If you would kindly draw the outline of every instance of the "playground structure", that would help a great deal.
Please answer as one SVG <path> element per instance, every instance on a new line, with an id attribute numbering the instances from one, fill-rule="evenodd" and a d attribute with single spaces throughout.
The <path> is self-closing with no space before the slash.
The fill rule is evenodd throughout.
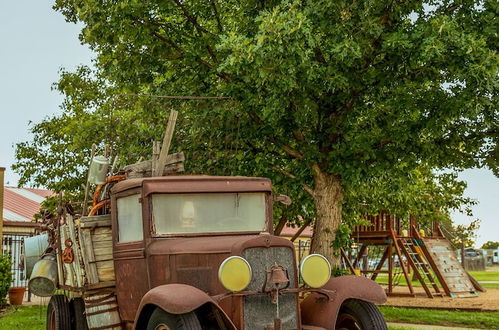
<path id="1" fill-rule="evenodd" d="M 438 222 L 433 222 L 430 228 L 421 228 L 414 218 L 404 219 L 385 213 L 381 213 L 376 216 L 367 216 L 363 217 L 371 224 L 355 226 L 351 237 L 355 242 L 351 249 L 341 250 L 342 260 L 345 266 L 351 273 L 369 277 L 381 284 L 387 284 L 386 293 L 390 296 L 416 296 L 412 282 L 413 278 L 417 279 L 429 298 L 446 295 L 452 297 L 475 297 L 480 287 L 459 263 L 453 248 L 441 231 Z M 408 292 L 395 291 L 394 289 L 401 283 L 404 278 Z"/>

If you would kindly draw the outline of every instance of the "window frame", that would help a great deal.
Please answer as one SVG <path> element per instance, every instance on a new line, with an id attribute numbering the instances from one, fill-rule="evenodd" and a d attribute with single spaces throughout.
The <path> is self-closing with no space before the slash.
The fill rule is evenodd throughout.
<path id="1" fill-rule="evenodd" d="M 145 217 L 146 213 L 144 211 L 144 200 L 141 188 L 139 187 L 116 193 L 112 198 L 112 210 L 113 232 L 113 243 L 117 248 L 122 247 L 134 246 L 139 247 L 143 246 L 148 234 L 146 227 L 147 218 Z M 121 198 L 130 196 L 133 195 L 138 195 L 141 213 L 142 229 L 142 239 L 137 241 L 123 242 L 119 242 L 119 221 L 118 219 L 119 215 L 118 209 L 117 200 Z"/>
<path id="2" fill-rule="evenodd" d="M 248 235 L 264 233 L 273 234 L 271 223 L 272 215 L 272 195 L 267 191 L 246 191 L 242 192 L 232 191 L 200 192 L 194 191 L 192 192 L 156 192 L 148 195 L 147 199 L 149 226 L 149 232 L 152 238 L 184 237 L 220 236 L 243 235 Z M 227 231 L 207 232 L 185 233 L 177 233 L 159 234 L 154 231 L 153 211 L 153 200 L 152 196 L 155 194 L 168 194 L 172 195 L 195 194 L 236 194 L 239 193 L 260 193 L 264 194 L 265 211 L 264 215 L 265 219 L 263 230 L 257 231 Z"/>

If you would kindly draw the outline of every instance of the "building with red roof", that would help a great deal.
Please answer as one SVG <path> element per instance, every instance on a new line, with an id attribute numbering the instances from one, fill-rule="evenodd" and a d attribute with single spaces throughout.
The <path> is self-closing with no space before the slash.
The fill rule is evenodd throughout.
<path id="1" fill-rule="evenodd" d="M 41 203 L 54 192 L 44 189 L 23 188 L 7 186 L 3 187 L 3 176 L 5 168 L 0 168 L 0 199 L 0 205 L 3 200 L 3 206 L 0 210 L 2 215 L 0 218 L 0 235 L 2 244 L 1 249 L 2 254 L 10 256 L 12 263 L 12 269 L 13 277 L 11 286 L 26 286 L 27 279 L 25 278 L 23 265 L 24 241 L 26 238 L 34 235 L 37 225 L 35 221 L 35 215 L 39 213 Z"/>
<path id="2" fill-rule="evenodd" d="M 43 189 L 24 188 L 12 187 L 7 186 L 3 188 L 4 197 L 3 214 L 3 231 L 4 235 L 9 233 L 14 234 L 33 234 L 36 226 L 34 219 L 35 214 L 39 213 L 40 205 L 45 199 L 53 194 L 51 191 Z"/>

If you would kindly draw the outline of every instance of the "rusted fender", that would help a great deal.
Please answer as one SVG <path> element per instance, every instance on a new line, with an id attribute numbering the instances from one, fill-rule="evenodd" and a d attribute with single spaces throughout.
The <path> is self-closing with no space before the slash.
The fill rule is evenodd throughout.
<path id="1" fill-rule="evenodd" d="M 387 298 L 385 292 L 381 286 L 373 281 L 365 277 L 352 275 L 350 276 L 343 276 L 330 279 L 328 283 L 322 288 L 333 292 L 330 300 L 322 294 L 316 293 L 310 294 L 301 304 L 301 314 L 303 324 L 321 327 L 328 329 L 334 329 L 339 310 L 342 304 L 345 300 L 353 298 L 377 304 L 385 303 Z"/>
<path id="2" fill-rule="evenodd" d="M 168 284 L 156 287 L 147 292 L 142 299 L 137 312 L 134 324 L 134 329 L 145 329 L 150 316 L 153 312 L 158 307 L 171 314 L 185 314 L 193 311 L 207 303 L 212 304 L 214 308 L 218 309 L 228 330 L 236 329 L 234 325 L 230 319 L 216 302 L 208 295 L 204 292 L 194 287 L 183 284 Z"/>

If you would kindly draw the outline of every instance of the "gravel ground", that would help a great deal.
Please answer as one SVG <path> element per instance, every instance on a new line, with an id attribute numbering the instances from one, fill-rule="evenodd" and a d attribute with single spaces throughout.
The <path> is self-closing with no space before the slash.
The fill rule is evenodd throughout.
<path id="1" fill-rule="evenodd" d="M 435 297 L 432 299 L 427 297 L 422 288 L 414 288 L 416 293 L 416 297 L 388 297 L 388 301 L 385 305 L 393 306 L 418 307 L 455 309 L 473 309 L 487 311 L 499 311 L 499 289 L 487 289 L 487 292 L 479 292 L 477 297 L 463 298 Z M 396 292 L 402 292 L 406 293 L 409 292 L 407 288 L 397 288 Z"/>

